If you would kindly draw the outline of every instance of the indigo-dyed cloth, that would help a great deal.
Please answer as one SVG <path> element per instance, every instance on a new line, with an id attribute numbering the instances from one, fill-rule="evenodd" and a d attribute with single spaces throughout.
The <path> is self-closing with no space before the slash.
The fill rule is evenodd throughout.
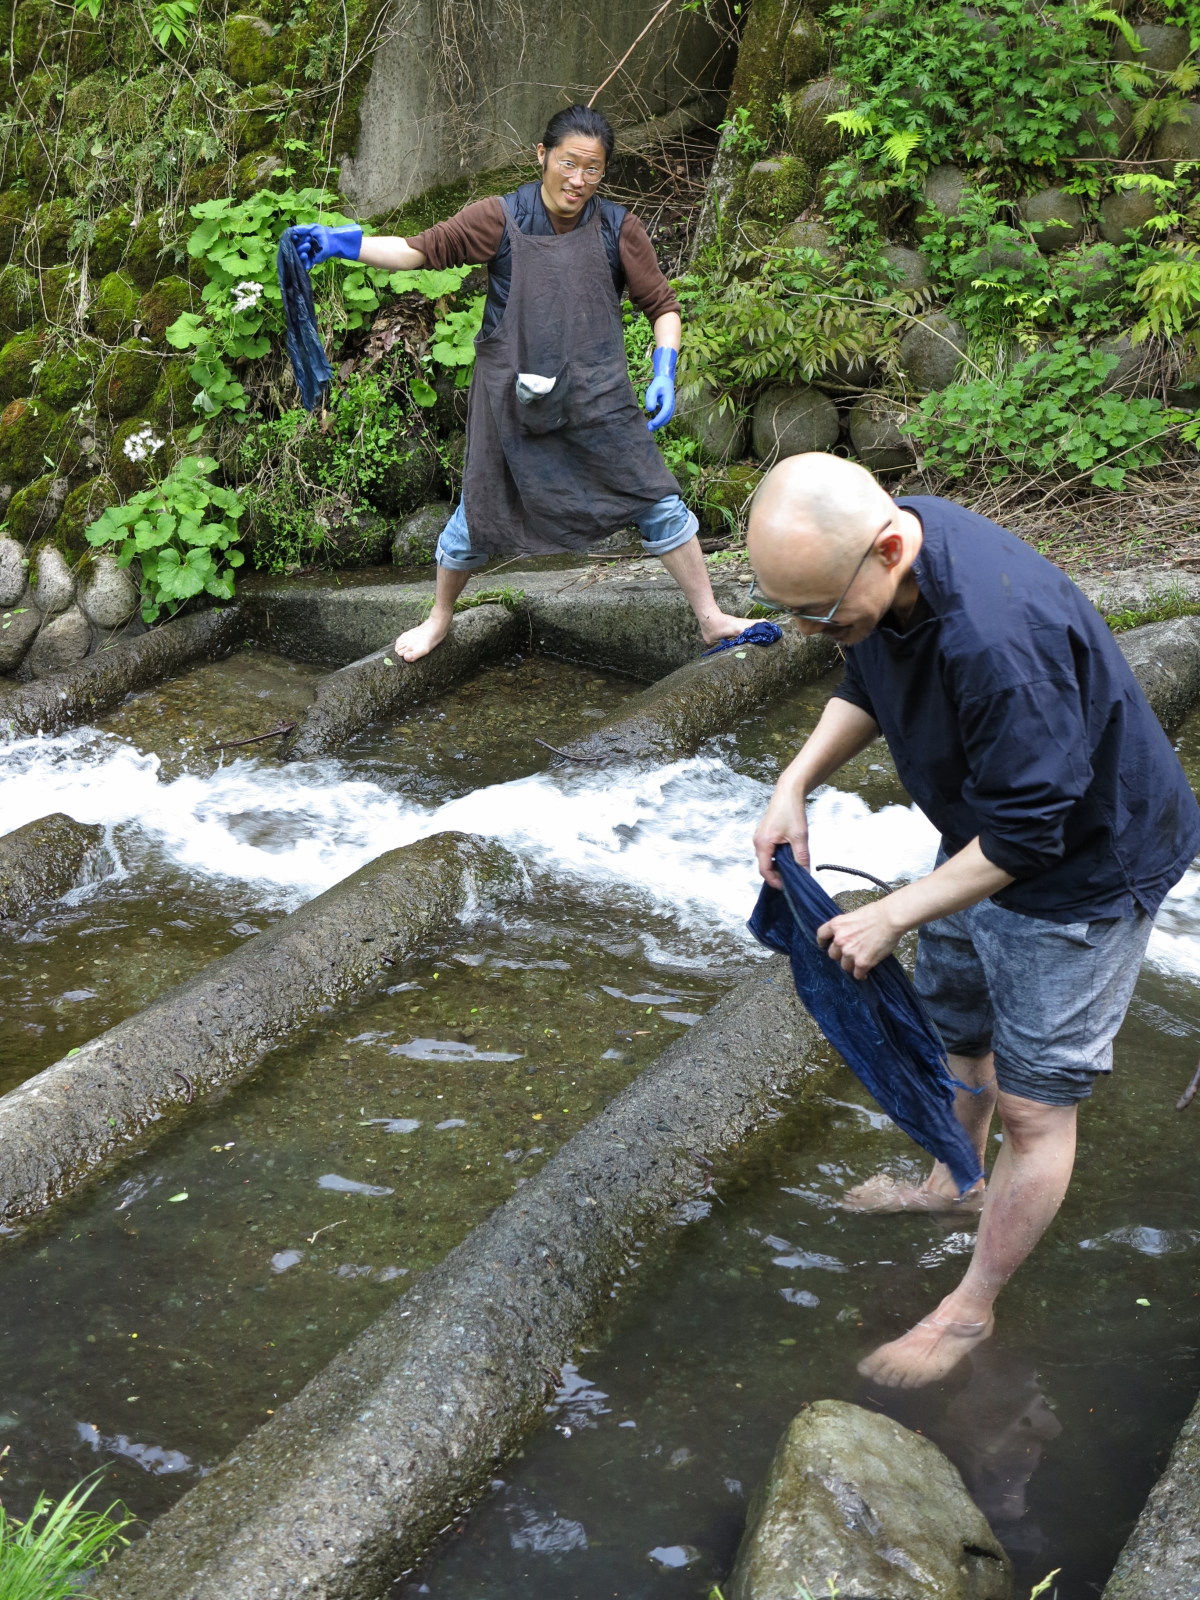
<path id="1" fill-rule="evenodd" d="M 321 401 L 332 376 L 332 370 L 317 328 L 313 293 L 309 274 L 302 263 L 289 230 L 284 231 L 277 251 L 277 271 L 286 320 L 286 346 L 305 410 L 312 412 Z"/>
<path id="2" fill-rule="evenodd" d="M 845 649 L 845 676 L 835 693 L 868 713 L 884 734 L 906 792 L 940 832 L 951 856 L 977 837 L 984 856 L 1017 880 L 992 897 L 1005 910 L 1063 924 L 1155 913 L 1200 846 L 1200 813 L 1176 754 L 1102 616 L 1068 577 L 1019 538 L 979 515 L 938 497 L 911 497 L 896 502 L 920 520 L 924 541 L 911 570 L 921 597 L 906 627 L 889 612 L 864 640 Z"/>
<path id="3" fill-rule="evenodd" d="M 702 652 L 702 656 L 710 656 L 737 646 L 752 644 L 766 647 L 777 642 L 782 638 L 782 629 L 778 624 L 768 621 L 760 621 L 754 623 L 733 638 L 723 640 L 708 650 Z"/>
<path id="4" fill-rule="evenodd" d="M 860 981 L 843 970 L 816 941 L 816 930 L 841 912 L 838 906 L 809 873 L 795 861 L 789 845 L 778 847 L 774 861 L 785 886 L 782 892 L 765 883 L 748 926 L 759 942 L 788 956 L 797 993 L 830 1043 L 837 1049 L 863 1085 L 894 1122 L 936 1159 L 945 1163 L 963 1194 L 984 1175 L 975 1151 L 954 1111 L 955 1086 L 941 1039 L 898 961 L 889 956 Z"/>

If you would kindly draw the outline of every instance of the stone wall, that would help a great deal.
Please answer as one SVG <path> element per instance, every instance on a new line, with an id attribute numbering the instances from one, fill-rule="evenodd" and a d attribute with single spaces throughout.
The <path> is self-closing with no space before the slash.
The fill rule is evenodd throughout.
<path id="1" fill-rule="evenodd" d="M 41 678 L 77 665 L 133 626 L 139 600 L 135 586 L 110 555 L 101 554 L 78 563 L 74 570 L 54 545 L 42 545 L 31 564 L 18 540 L 0 537 L 0 673 L 20 679 Z"/>

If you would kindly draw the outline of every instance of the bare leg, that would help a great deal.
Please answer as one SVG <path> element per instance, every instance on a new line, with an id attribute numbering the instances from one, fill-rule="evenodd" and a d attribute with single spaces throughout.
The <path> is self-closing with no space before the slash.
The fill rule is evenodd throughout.
<path id="1" fill-rule="evenodd" d="M 859 1364 L 859 1372 L 882 1386 L 909 1388 L 931 1383 L 947 1375 L 970 1350 L 993 1332 L 993 1304 L 1002 1288 L 1031 1251 L 1057 1213 L 1069 1183 L 1075 1155 L 1077 1106 L 1050 1106 L 1001 1092 L 997 1103 L 1005 1135 L 987 1191 L 974 1252 L 962 1284 L 941 1302 L 932 1315 L 900 1338 L 879 1348 Z"/>
<path id="2" fill-rule="evenodd" d="M 845 1193 L 842 1204 L 846 1210 L 858 1212 L 887 1213 L 906 1211 L 977 1213 L 983 1208 L 984 1185 L 982 1180 L 960 1200 L 955 1182 L 944 1164 L 937 1161 L 922 1185 L 904 1184 L 886 1174 L 879 1174 Z M 949 1055 L 949 1068 L 954 1077 L 980 1092 L 974 1094 L 961 1090 L 956 1093 L 955 1114 L 974 1144 L 981 1166 L 985 1165 L 987 1141 L 997 1096 L 993 1057 L 990 1053 L 981 1059 Z"/>
<path id="3" fill-rule="evenodd" d="M 735 636 L 751 625 L 751 620 L 731 616 L 720 610 L 713 593 L 706 564 L 697 537 L 692 537 L 687 543 L 660 556 L 663 565 L 685 595 L 698 621 L 704 643 L 710 645 Z"/>
<path id="4" fill-rule="evenodd" d="M 469 580 L 471 573 L 437 565 L 436 572 L 434 605 L 428 618 L 422 623 L 402 633 L 395 642 L 395 652 L 398 658 L 407 662 L 413 662 L 428 654 L 445 639 L 453 619 L 455 603 Z"/>

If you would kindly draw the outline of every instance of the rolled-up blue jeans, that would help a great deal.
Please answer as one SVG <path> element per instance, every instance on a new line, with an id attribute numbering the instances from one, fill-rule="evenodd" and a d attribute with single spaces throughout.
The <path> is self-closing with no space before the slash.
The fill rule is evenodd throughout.
<path id="1" fill-rule="evenodd" d="M 664 498 L 650 507 L 636 522 L 642 537 L 642 548 L 650 555 L 661 556 L 686 544 L 698 531 L 698 520 L 677 494 Z M 438 539 L 434 557 L 438 565 L 454 571 L 472 571 L 484 567 L 490 558 L 487 554 L 472 549 L 464 502 L 460 500 Z"/>

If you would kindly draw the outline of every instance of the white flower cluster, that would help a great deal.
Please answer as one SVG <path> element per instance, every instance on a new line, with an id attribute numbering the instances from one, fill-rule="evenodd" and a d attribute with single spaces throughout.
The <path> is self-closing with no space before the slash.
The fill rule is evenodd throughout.
<path id="1" fill-rule="evenodd" d="M 238 312 L 252 310 L 257 306 L 264 292 L 264 284 L 250 280 L 246 280 L 235 285 L 233 291 L 233 311 Z"/>
<path id="2" fill-rule="evenodd" d="M 136 464 L 146 460 L 164 445 L 164 440 L 155 436 L 153 430 L 149 425 L 128 436 L 121 449 L 129 461 Z"/>

